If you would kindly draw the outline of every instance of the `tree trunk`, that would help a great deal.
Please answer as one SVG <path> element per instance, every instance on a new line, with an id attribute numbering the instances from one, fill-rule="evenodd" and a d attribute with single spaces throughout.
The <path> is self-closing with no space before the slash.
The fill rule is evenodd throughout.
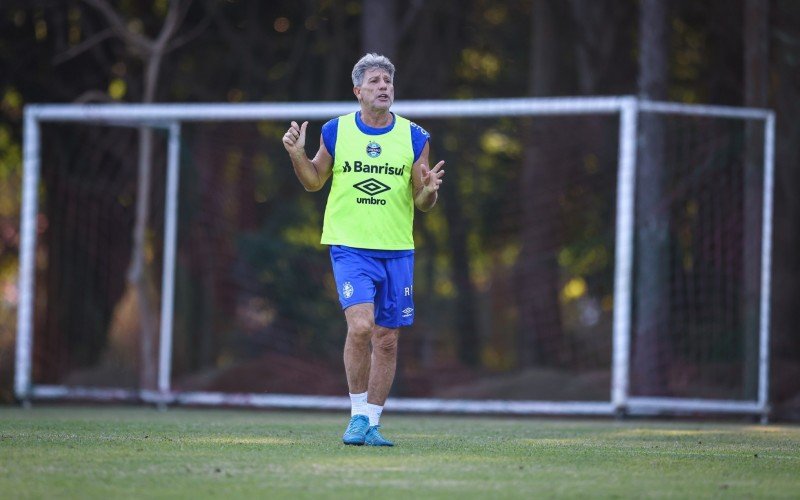
<path id="1" fill-rule="evenodd" d="M 796 278 L 800 273 L 800 199 L 797 195 L 797 187 L 800 183 L 800 123 L 796 117 L 800 116 L 800 86 L 797 82 L 798 68 L 793 55 L 797 53 L 797 44 L 800 39 L 800 10 L 791 2 L 780 2 L 773 5 L 771 29 L 789 35 L 772 37 L 770 48 L 773 72 L 770 79 L 773 86 L 770 93 L 771 107 L 776 110 L 775 165 L 774 202 L 773 253 L 771 287 L 771 322 L 770 363 L 772 367 L 770 382 L 770 402 L 774 401 L 777 414 L 789 415 L 795 399 L 800 392 L 800 381 L 787 367 L 792 366 L 800 357 L 800 337 L 797 333 L 797 311 L 800 304 L 800 284 Z"/>
<path id="2" fill-rule="evenodd" d="M 559 172 L 547 163 L 547 141 L 541 139 L 548 128 L 529 118 L 523 126 L 525 146 L 520 184 L 521 228 L 522 249 L 519 256 L 517 277 L 520 291 L 518 295 L 519 319 L 519 365 L 525 367 L 540 364 L 557 364 L 562 357 L 563 339 L 559 299 L 559 275 L 556 254 L 558 247 L 558 201 L 554 193 L 557 188 Z M 530 73 L 528 87 L 530 95 L 537 97 L 552 95 L 555 91 L 556 59 L 556 18 L 551 0 L 534 0 L 532 8 Z"/>
<path id="3" fill-rule="evenodd" d="M 156 316 L 158 292 L 149 271 L 150 264 L 145 260 L 146 234 L 150 211 L 150 192 L 152 167 L 153 139 L 152 128 L 142 126 L 139 130 L 139 149 L 136 217 L 133 234 L 133 247 L 127 277 L 129 287 L 124 295 L 135 294 L 139 314 L 140 342 L 139 389 L 152 390 L 157 389 L 158 369 L 158 346 L 157 337 L 158 321 Z M 106 0 L 84 0 L 103 15 L 117 35 L 135 52 L 140 55 L 145 64 L 145 70 L 142 103 L 154 102 L 162 60 L 168 48 L 168 44 L 178 29 L 191 1 L 171 0 L 166 18 L 157 38 L 149 39 L 131 30 L 119 14 Z"/>
<path id="4" fill-rule="evenodd" d="M 669 229 L 667 204 L 664 199 L 664 129 L 662 120 L 656 114 L 640 114 L 637 204 L 636 252 L 635 309 L 633 363 L 634 385 L 639 394 L 650 396 L 666 394 L 666 357 L 669 309 L 669 249 L 668 245 Z M 663 100 L 667 97 L 668 73 L 668 23 L 666 3 L 661 0 L 640 0 L 639 46 L 639 96 L 644 99 Z"/>
<path id="5" fill-rule="evenodd" d="M 395 0 L 363 0 L 361 17 L 362 47 L 364 53 L 375 52 L 394 60 L 397 52 L 397 20 L 395 14 Z"/>
<path id="6" fill-rule="evenodd" d="M 620 70 L 614 59 L 619 57 L 619 48 L 616 44 L 620 6 L 619 0 L 571 0 L 572 17 L 577 29 L 576 61 L 579 90 L 582 95 L 590 95 L 597 94 L 600 89 L 602 82 L 608 80 L 607 74 Z"/>
<path id="7" fill-rule="evenodd" d="M 444 211 L 449 230 L 450 252 L 452 260 L 452 278 L 456 293 L 456 330 L 458 334 L 458 342 L 457 349 L 459 360 L 464 365 L 474 367 L 479 365 L 481 348 L 476 316 L 477 307 L 474 287 L 471 281 L 468 248 L 469 219 L 465 217 L 458 188 L 458 184 L 452 176 L 443 182 L 440 193 L 444 201 L 441 207 Z"/>
<path id="8" fill-rule="evenodd" d="M 146 233 L 150 212 L 150 191 L 152 174 L 153 132 L 150 127 L 140 127 L 139 132 L 139 148 L 136 216 L 133 239 L 134 245 L 128 276 L 129 284 L 135 291 L 140 319 L 140 348 L 139 385 L 141 389 L 153 390 L 157 388 L 158 374 L 158 343 L 157 292 L 151 271 L 151 265 L 145 259 L 145 250 L 147 246 Z M 153 103 L 163 52 L 163 47 L 151 55 L 147 62 L 142 103 Z"/>
<path id="9" fill-rule="evenodd" d="M 763 122 L 747 121 L 745 133 L 744 211 L 744 246 L 743 253 L 744 275 L 742 331 L 744 364 L 743 369 L 743 397 L 749 399 L 757 397 L 759 346 L 758 339 L 762 229 L 761 224 L 763 193 Z M 769 48 L 768 17 L 769 6 L 767 0 L 744 0 L 744 105 L 750 107 L 766 107 L 768 95 L 767 89 L 768 81 Z"/>
<path id="10" fill-rule="evenodd" d="M 353 64 L 353 61 L 343 61 L 342 54 L 346 54 L 346 23 L 344 10 L 340 8 L 332 8 L 330 14 L 330 22 L 325 25 L 331 30 L 327 34 L 327 41 L 332 48 L 331 52 L 325 57 L 324 78 L 322 96 L 323 100 L 334 100 L 339 94 L 339 90 L 343 84 L 342 73 L 347 64 Z"/>

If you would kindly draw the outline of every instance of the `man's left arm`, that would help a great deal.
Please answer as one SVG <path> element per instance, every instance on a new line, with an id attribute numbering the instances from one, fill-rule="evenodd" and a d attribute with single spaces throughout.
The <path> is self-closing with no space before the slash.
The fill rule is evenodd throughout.
<path id="1" fill-rule="evenodd" d="M 419 157 L 412 167 L 412 175 L 414 203 L 419 210 L 424 212 L 429 210 L 436 204 L 438 197 L 438 190 L 442 182 L 442 178 L 445 172 L 442 168 L 445 162 L 443 160 L 439 162 L 432 169 L 428 169 L 429 145 L 430 144 L 426 143 Z"/>

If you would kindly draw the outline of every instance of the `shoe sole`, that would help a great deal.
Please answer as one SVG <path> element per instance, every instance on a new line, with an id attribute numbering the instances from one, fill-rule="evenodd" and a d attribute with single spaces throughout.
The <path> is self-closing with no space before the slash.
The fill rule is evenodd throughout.
<path id="1" fill-rule="evenodd" d="M 343 439 L 342 442 L 346 445 L 357 446 L 361 446 L 365 444 L 365 442 L 363 439 L 359 441 L 360 440 L 351 440 Z"/>

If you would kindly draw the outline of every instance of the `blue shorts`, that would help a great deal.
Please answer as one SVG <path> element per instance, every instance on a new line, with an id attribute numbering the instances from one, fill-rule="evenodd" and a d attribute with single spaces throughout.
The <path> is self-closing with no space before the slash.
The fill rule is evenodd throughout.
<path id="1" fill-rule="evenodd" d="M 343 309 L 359 303 L 373 303 L 375 324 L 388 328 L 396 328 L 412 325 L 414 318 L 413 289 L 413 277 L 414 255 L 389 258 L 374 257 L 361 254 L 355 250 L 331 245 L 330 255 L 340 303 Z"/>

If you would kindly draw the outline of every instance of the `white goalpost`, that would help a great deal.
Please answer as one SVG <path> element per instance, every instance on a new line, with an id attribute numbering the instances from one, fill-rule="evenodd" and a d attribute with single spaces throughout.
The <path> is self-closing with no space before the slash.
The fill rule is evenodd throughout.
<path id="1" fill-rule="evenodd" d="M 615 201 L 613 228 L 613 318 L 611 329 L 610 384 L 606 401 L 567 401 L 391 397 L 386 406 L 394 411 L 468 413 L 578 415 L 737 414 L 760 416 L 765 422 L 769 414 L 769 331 L 775 124 L 775 115 L 771 110 L 644 101 L 633 97 L 520 98 L 434 101 L 399 101 L 392 110 L 411 119 L 454 119 L 500 117 L 553 117 L 587 115 L 618 118 Z M 24 117 L 24 174 L 22 192 L 19 297 L 14 388 L 16 397 L 26 404 L 34 400 L 75 399 L 106 401 L 141 401 L 161 405 L 208 405 L 316 409 L 345 409 L 351 407 L 348 397 L 273 393 L 237 393 L 175 390 L 172 386 L 177 237 L 180 230 L 178 212 L 182 134 L 187 123 L 255 122 L 265 120 L 324 120 L 356 110 L 355 102 L 308 102 L 296 103 L 200 104 L 27 105 Z M 764 187 L 761 194 L 760 271 L 757 336 L 757 380 L 755 397 L 735 398 L 692 397 L 642 394 L 632 390 L 632 353 L 635 335 L 636 209 L 637 159 L 641 115 L 731 120 L 757 124 L 763 134 L 763 151 L 759 151 Z M 133 389 L 37 383 L 33 372 L 36 299 L 37 244 L 43 145 L 42 124 L 75 124 L 136 129 L 143 126 L 164 130 L 166 139 L 164 206 L 158 374 L 158 389 L 153 391 Z"/>

